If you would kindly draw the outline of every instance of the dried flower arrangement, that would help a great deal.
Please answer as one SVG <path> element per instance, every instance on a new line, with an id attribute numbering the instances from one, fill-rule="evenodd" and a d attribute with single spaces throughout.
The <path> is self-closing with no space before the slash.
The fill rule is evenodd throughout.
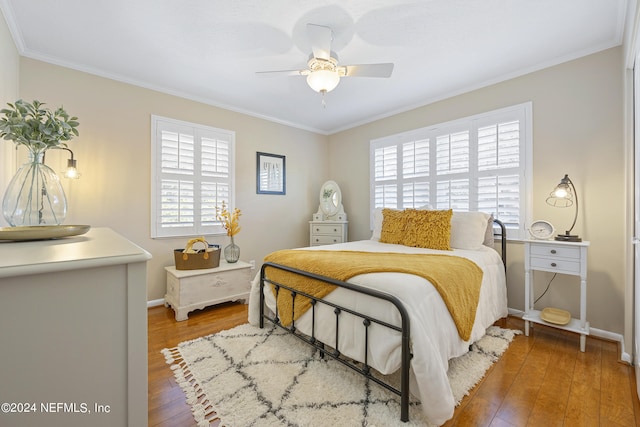
<path id="1" fill-rule="evenodd" d="M 216 218 L 221 221 L 222 225 L 227 232 L 227 235 L 232 237 L 236 235 L 241 229 L 239 225 L 239 218 L 241 215 L 241 210 L 236 207 L 231 214 L 227 209 L 226 203 L 223 200 L 221 208 L 216 207 Z"/>

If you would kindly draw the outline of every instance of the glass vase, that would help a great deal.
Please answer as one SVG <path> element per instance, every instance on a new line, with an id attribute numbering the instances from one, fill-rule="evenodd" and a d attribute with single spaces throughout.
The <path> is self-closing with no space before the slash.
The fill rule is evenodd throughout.
<path id="1" fill-rule="evenodd" d="M 58 225 L 62 223 L 66 217 L 67 207 L 66 197 L 58 176 L 53 170 L 44 164 L 44 151 L 29 151 L 29 162 L 22 165 L 10 182 L 5 192 L 2 205 L 4 217 L 11 226 L 27 226 Z"/>
<path id="2" fill-rule="evenodd" d="M 240 247 L 235 244 L 233 236 L 231 236 L 231 243 L 225 247 L 223 251 L 224 253 L 225 260 L 229 263 L 234 263 L 238 261 L 240 256 Z"/>

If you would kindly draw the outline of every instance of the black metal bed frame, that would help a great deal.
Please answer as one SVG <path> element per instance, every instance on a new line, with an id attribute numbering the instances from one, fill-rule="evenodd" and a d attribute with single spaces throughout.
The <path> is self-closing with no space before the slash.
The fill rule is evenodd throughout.
<path id="1" fill-rule="evenodd" d="M 399 396 L 401 409 L 400 419 L 404 422 L 409 421 L 409 381 L 410 363 L 412 356 L 410 348 L 410 325 L 407 311 L 401 302 L 393 295 L 297 269 L 283 265 L 267 262 L 261 267 L 260 278 L 260 328 L 264 328 L 264 318 L 303 341 L 319 350 L 322 358 L 325 354 Z M 269 279 L 264 275 L 267 267 L 275 268 L 344 288 L 390 302 L 396 307 L 401 319 L 401 326 L 397 326 L 371 316 L 356 312 L 350 309 L 303 292 L 281 283 Z M 401 333 L 401 352 L 400 389 L 372 375 L 368 360 L 369 337 L 368 330 L 372 323 L 397 331 Z M 277 304 L 273 317 L 265 312 L 265 299 L 264 292 L 265 282 L 273 285 L 276 292 L 276 301 L 280 291 L 289 291 L 294 309 L 297 295 L 311 299 L 311 307 L 312 323 L 310 336 L 298 331 L 294 320 L 289 326 L 285 326 L 279 321 Z M 364 361 L 358 362 L 346 357 L 340 353 L 339 336 L 340 315 L 344 312 L 353 315 L 362 319 L 364 330 Z M 325 348 L 325 344 L 316 338 L 316 306 L 319 302 L 333 308 L 336 328 L 335 335 L 335 348 Z M 501 249 L 502 260 L 506 270 L 506 230 L 504 224 L 497 219 L 493 222 L 500 227 Z"/>

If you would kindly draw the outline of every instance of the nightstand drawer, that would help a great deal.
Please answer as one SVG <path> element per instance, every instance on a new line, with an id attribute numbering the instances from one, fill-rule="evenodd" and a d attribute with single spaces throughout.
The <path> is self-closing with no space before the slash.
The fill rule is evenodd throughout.
<path id="1" fill-rule="evenodd" d="M 342 236 L 342 225 L 312 225 L 312 231 L 314 235 L 320 234 L 324 235 L 337 236 Z"/>
<path id="2" fill-rule="evenodd" d="M 538 257 L 532 256 L 530 259 L 531 269 L 555 272 L 555 271 L 568 274 L 580 275 L 580 261 L 573 261 L 565 259 L 556 259 L 547 256 L 543 257 Z"/>
<path id="3" fill-rule="evenodd" d="M 539 244 L 531 244 L 531 256 L 537 256 L 548 257 L 550 260 L 556 257 L 563 258 L 580 259 L 580 247 L 563 247 L 556 245 L 552 246 Z"/>
<path id="4" fill-rule="evenodd" d="M 311 244 L 316 245 L 320 244 L 321 245 L 339 243 L 343 243 L 341 236 L 318 235 L 313 235 L 315 236 L 312 236 L 312 240 Z"/>

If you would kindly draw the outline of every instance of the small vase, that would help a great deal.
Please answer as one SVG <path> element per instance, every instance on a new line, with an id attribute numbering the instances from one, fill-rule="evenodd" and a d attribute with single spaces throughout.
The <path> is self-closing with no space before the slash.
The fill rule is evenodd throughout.
<path id="1" fill-rule="evenodd" d="M 62 223 L 66 217 L 67 207 L 66 197 L 58 176 L 53 170 L 44 164 L 44 151 L 29 151 L 29 162 L 22 165 L 10 182 L 5 192 L 2 205 L 4 217 L 11 226 L 25 226 L 58 225 Z"/>
<path id="2" fill-rule="evenodd" d="M 240 256 L 240 248 L 234 243 L 234 239 L 232 235 L 231 238 L 231 243 L 224 248 L 224 254 L 225 260 L 229 263 L 234 263 L 238 261 Z"/>

